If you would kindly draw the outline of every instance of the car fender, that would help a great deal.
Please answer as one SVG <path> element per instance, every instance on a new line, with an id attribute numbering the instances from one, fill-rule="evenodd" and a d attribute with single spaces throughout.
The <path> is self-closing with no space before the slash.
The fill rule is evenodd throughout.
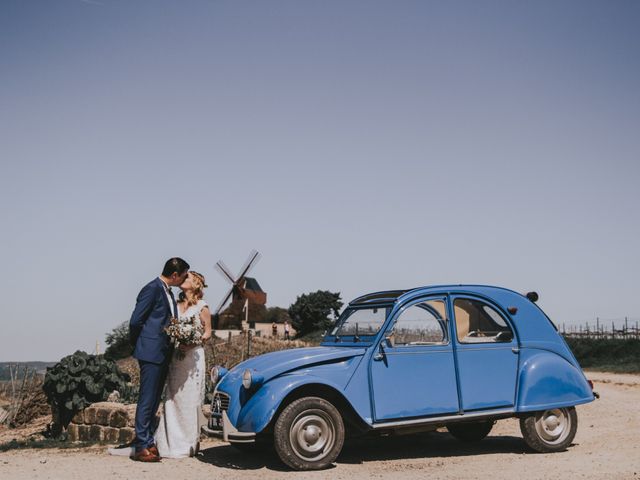
<path id="1" fill-rule="evenodd" d="M 289 374 L 276 378 L 261 386 L 242 407 L 237 418 L 236 427 L 240 432 L 252 432 L 259 433 L 268 426 L 284 399 L 293 391 L 305 385 L 313 384 L 326 386 L 332 389 L 350 404 L 342 392 L 342 388 L 326 379 L 306 373 L 307 374 Z"/>
<path id="2" fill-rule="evenodd" d="M 566 407 L 590 402 L 594 400 L 594 395 L 582 371 L 566 359 L 554 352 L 537 349 L 522 348 L 521 352 L 517 402 L 516 407 L 516 412 L 526 412 Z"/>

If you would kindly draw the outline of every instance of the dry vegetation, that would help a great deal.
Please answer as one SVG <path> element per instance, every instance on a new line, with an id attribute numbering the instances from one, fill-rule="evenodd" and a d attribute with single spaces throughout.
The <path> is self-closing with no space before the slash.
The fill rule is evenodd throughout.
<path id="1" fill-rule="evenodd" d="M 206 364 L 206 370 L 209 371 L 212 366 L 219 365 L 229 369 L 250 357 L 257 356 L 262 354 L 286 349 L 307 347 L 312 345 L 306 342 L 294 340 L 287 341 L 283 340 L 261 337 L 251 337 L 249 346 L 249 340 L 246 334 L 232 337 L 230 340 L 222 340 L 217 338 L 205 346 Z M 139 370 L 137 361 L 132 357 L 116 361 L 120 370 L 130 375 L 132 385 L 139 385 Z"/>

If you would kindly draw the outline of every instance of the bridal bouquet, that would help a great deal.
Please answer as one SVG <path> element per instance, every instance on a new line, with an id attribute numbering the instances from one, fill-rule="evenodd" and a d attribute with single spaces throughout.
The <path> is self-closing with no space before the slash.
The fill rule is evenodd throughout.
<path id="1" fill-rule="evenodd" d="M 200 327 L 200 320 L 198 316 L 195 315 L 183 320 L 172 318 L 169 325 L 165 329 L 165 331 L 170 338 L 173 344 L 177 347 L 181 345 L 189 346 L 201 344 L 202 338 L 202 331 Z M 176 355 L 181 359 L 185 356 L 184 351 L 178 348 L 176 351 Z"/>

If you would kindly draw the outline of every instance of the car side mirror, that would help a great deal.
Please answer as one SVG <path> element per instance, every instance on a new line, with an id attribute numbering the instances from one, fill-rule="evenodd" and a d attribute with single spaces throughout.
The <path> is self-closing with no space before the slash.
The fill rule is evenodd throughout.
<path id="1" fill-rule="evenodd" d="M 510 342 L 513 340 L 513 336 L 512 332 L 508 331 L 502 331 L 497 334 L 494 341 L 499 342 Z"/>

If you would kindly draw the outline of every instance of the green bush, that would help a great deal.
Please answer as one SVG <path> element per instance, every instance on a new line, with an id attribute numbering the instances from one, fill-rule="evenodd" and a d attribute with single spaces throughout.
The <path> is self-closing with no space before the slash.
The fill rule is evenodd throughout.
<path id="1" fill-rule="evenodd" d="M 105 352 L 105 357 L 110 359 L 117 360 L 131 356 L 134 349 L 130 342 L 129 331 L 129 322 L 126 321 L 116 327 L 111 332 L 106 335 L 105 343 L 108 345 Z"/>
<path id="2" fill-rule="evenodd" d="M 104 401 L 113 390 L 125 391 L 130 380 L 128 375 L 121 372 L 115 363 L 101 355 L 90 355 L 81 351 L 77 351 L 72 355 L 66 356 L 58 363 L 52 367 L 47 368 L 43 388 L 52 411 L 53 421 L 51 428 L 53 435 L 57 437 L 68 425 L 75 414 L 95 402 Z"/>
<path id="3" fill-rule="evenodd" d="M 582 368 L 589 368 L 602 371 L 607 371 L 625 373 L 636 373 L 640 372 L 640 340 L 636 339 L 609 339 L 575 338 L 567 337 L 565 339 Z"/>

